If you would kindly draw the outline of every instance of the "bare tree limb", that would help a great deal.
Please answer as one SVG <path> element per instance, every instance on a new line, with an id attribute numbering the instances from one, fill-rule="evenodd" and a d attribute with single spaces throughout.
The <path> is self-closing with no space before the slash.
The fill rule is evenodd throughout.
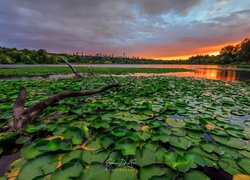
<path id="1" fill-rule="evenodd" d="M 88 67 L 88 69 L 89 73 L 93 76 L 95 76 L 95 75 L 90 67 Z"/>
<path id="2" fill-rule="evenodd" d="M 82 78 L 82 74 L 81 76 L 77 71 L 68 61 L 64 59 L 65 63 L 70 67 L 74 74 L 76 78 Z"/>
<path id="3" fill-rule="evenodd" d="M 18 97 L 15 102 L 13 107 L 13 111 L 14 127 L 20 126 L 19 125 L 18 123 L 21 121 L 22 117 L 22 114 L 24 110 L 25 98 L 26 94 L 25 93 L 25 87 L 23 86 L 22 85 L 19 89 L 19 93 Z"/>
<path id="4" fill-rule="evenodd" d="M 114 83 L 119 83 L 117 79 L 116 79 L 109 73 L 108 73 L 110 77 Z"/>
<path id="5" fill-rule="evenodd" d="M 71 91 L 59 93 L 46 99 L 46 100 L 40 102 L 27 109 L 24 109 L 25 95 L 25 90 L 24 86 L 20 87 L 19 95 L 15 102 L 13 110 L 14 120 L 14 129 L 21 129 L 25 127 L 27 125 L 33 122 L 34 119 L 38 117 L 38 116 L 41 112 L 42 111 L 49 106 L 63 99 L 71 97 L 75 97 L 86 96 L 95 94 L 103 92 L 114 87 L 118 87 L 130 85 L 134 80 L 134 77 L 132 80 L 125 84 L 114 83 L 109 85 L 103 86 L 99 88 L 90 90 L 82 91 Z"/>

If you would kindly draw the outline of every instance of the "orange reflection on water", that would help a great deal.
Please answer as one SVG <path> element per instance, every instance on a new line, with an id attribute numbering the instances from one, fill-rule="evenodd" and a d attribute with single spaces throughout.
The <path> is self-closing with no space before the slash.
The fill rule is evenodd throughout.
<path id="1" fill-rule="evenodd" d="M 218 80 L 231 81 L 235 81 L 236 79 L 236 71 L 232 70 L 225 70 L 207 69 L 198 69 L 193 72 L 184 72 L 170 73 L 171 75 L 184 77 L 185 76 L 189 76 L 197 78 L 202 78 Z"/>
<path id="2" fill-rule="evenodd" d="M 205 69 L 198 69 L 200 70 L 196 70 L 195 73 L 196 77 L 199 76 L 210 79 L 221 80 L 232 81 L 236 80 L 236 71 L 230 70 L 217 70 L 209 69 L 211 70 Z"/>

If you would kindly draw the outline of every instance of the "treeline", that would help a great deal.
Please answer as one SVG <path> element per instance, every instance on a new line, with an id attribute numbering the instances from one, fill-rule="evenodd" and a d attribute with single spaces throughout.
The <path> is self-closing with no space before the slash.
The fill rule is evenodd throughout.
<path id="1" fill-rule="evenodd" d="M 224 47 L 220 50 L 220 54 L 216 56 L 204 55 L 199 55 L 191 57 L 187 60 L 186 60 L 181 63 L 194 64 L 250 64 L 250 39 L 248 38 L 246 38 L 240 43 L 235 46 L 229 45 Z"/>
<path id="2" fill-rule="evenodd" d="M 64 54 L 59 54 L 49 53 L 44 49 L 39 49 L 38 51 L 32 50 L 27 49 L 19 50 L 16 48 L 10 48 L 0 47 L 0 64 L 55 64 L 64 63 L 64 59 L 72 63 L 101 64 L 159 64 L 166 63 L 165 61 L 159 60 L 146 59 L 137 57 L 112 56 L 108 55 L 96 54 L 98 55 L 78 55 L 76 52 L 74 55 Z"/>
<path id="3" fill-rule="evenodd" d="M 250 39 L 248 37 L 236 46 L 229 45 L 221 49 L 220 54 L 216 56 L 204 55 L 199 55 L 191 57 L 187 60 L 170 60 L 172 61 L 147 59 L 136 57 L 126 57 L 125 55 L 121 56 L 107 55 L 100 54 L 94 55 L 86 55 L 74 53 L 74 55 L 64 54 L 59 54 L 49 53 L 44 49 L 39 49 L 38 51 L 26 49 L 20 50 L 16 48 L 10 48 L 0 47 L 0 64 L 55 64 L 64 63 L 64 59 L 72 63 L 99 64 L 250 64 Z"/>

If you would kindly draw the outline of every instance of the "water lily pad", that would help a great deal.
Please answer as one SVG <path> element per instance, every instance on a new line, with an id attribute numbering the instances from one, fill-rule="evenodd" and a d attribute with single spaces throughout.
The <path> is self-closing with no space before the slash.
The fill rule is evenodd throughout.
<path id="1" fill-rule="evenodd" d="M 156 158 L 154 154 L 155 151 L 152 149 L 146 148 L 144 148 L 141 150 L 138 149 L 136 152 L 135 158 L 137 162 L 137 165 L 141 167 L 149 165 L 156 163 Z"/>
<path id="2" fill-rule="evenodd" d="M 87 167 L 87 168 L 83 170 L 81 174 L 80 179 L 88 179 L 92 180 L 97 179 L 110 179 L 110 173 L 106 168 L 104 165 L 100 164 L 91 164 L 91 165 Z"/>
<path id="3" fill-rule="evenodd" d="M 81 143 L 85 138 L 85 137 L 81 129 L 76 127 L 71 127 L 71 126 L 69 127 L 60 129 L 55 131 L 54 134 L 54 135 L 59 136 L 63 136 L 63 137 L 71 139 L 72 143 L 75 144 L 81 144 Z"/>
<path id="4" fill-rule="evenodd" d="M 171 138 L 170 136 L 170 141 L 169 141 L 171 145 L 179 148 L 187 150 L 185 149 L 188 149 L 191 145 L 192 147 L 192 142 L 187 139 L 184 137 L 180 137 L 172 136 Z"/>
<path id="5" fill-rule="evenodd" d="M 195 180 L 193 179 L 202 180 L 209 180 L 210 178 L 203 173 L 199 171 L 195 170 L 194 170 L 192 171 L 191 171 L 185 174 L 184 177 L 185 180 Z"/>
<path id="6" fill-rule="evenodd" d="M 140 178 L 144 180 L 148 180 L 152 178 L 153 177 L 158 177 L 164 175 L 165 173 L 164 169 L 157 167 L 151 166 L 149 167 L 145 167 L 141 168 L 139 174 L 140 172 Z"/>
<path id="7" fill-rule="evenodd" d="M 128 155 L 135 155 L 136 151 L 136 143 L 133 141 L 129 139 L 124 139 L 117 141 L 115 144 L 115 145 L 114 149 L 121 150 L 123 155 L 125 156 Z"/>
<path id="8" fill-rule="evenodd" d="M 169 118 L 167 119 L 166 120 L 167 124 L 173 127 L 180 128 L 184 127 L 186 123 L 185 122 L 184 120 L 180 119 L 175 119 Z"/>
<path id="9" fill-rule="evenodd" d="M 225 105 L 234 106 L 235 103 L 233 99 L 232 98 L 224 97 L 221 99 L 221 103 Z"/>
<path id="10" fill-rule="evenodd" d="M 246 144 L 242 141 L 239 139 L 234 138 L 230 138 L 228 142 L 227 143 L 228 146 L 238 149 L 245 149 L 246 148 Z"/>
<path id="11" fill-rule="evenodd" d="M 9 140 L 12 139 L 19 134 L 18 131 L 14 131 L 16 132 L 1 132 L 0 135 L 0 142 L 3 141 Z"/>
<path id="12" fill-rule="evenodd" d="M 64 164 L 72 160 L 73 159 L 80 159 L 82 155 L 82 152 L 84 151 L 80 150 L 75 150 L 71 151 L 67 153 L 63 154 L 62 158 L 61 162 L 62 160 L 62 164 Z"/>
<path id="13" fill-rule="evenodd" d="M 129 133 L 129 130 L 124 127 L 120 127 L 118 128 L 114 128 L 111 132 L 114 136 L 118 137 L 122 137 Z"/>
<path id="14" fill-rule="evenodd" d="M 121 168 L 115 168 L 112 172 L 110 178 L 110 180 L 125 179 L 123 180 L 137 179 L 137 169 L 130 167 L 125 167 Z M 103 177 L 100 178 L 103 179 Z"/>
<path id="15" fill-rule="evenodd" d="M 240 159 L 237 163 L 247 174 L 250 174 L 250 159 L 246 158 L 242 158 L 244 159 Z"/>
<path id="16" fill-rule="evenodd" d="M 83 167 L 81 163 L 76 159 L 74 159 L 70 161 L 65 164 L 63 164 L 60 168 L 56 169 L 56 171 L 52 174 L 51 179 L 59 180 L 64 179 L 68 179 L 75 178 L 79 177 L 82 171 Z"/>
<path id="17" fill-rule="evenodd" d="M 182 172 L 187 172 L 191 167 L 191 163 L 193 163 L 189 160 L 188 160 L 174 152 L 169 152 L 164 155 L 165 159 L 165 163 L 169 166 L 175 170 L 178 170 Z"/>
<path id="18" fill-rule="evenodd" d="M 153 134 L 151 138 L 153 142 L 154 141 L 160 141 L 164 143 L 168 142 L 170 140 L 170 136 L 168 134 L 156 133 L 154 134 Z"/>
<path id="19" fill-rule="evenodd" d="M 227 158 L 221 158 L 218 162 L 219 166 L 232 175 L 239 174 L 243 173 L 242 172 L 240 167 L 238 166 L 234 160 Z"/>
<path id="20" fill-rule="evenodd" d="M 28 161 L 24 164 L 20 170 L 18 177 L 20 180 L 32 179 L 39 176 L 44 176 L 54 171 L 56 166 L 57 162 L 56 156 L 46 155 L 45 156 L 41 156 L 34 159 Z"/>

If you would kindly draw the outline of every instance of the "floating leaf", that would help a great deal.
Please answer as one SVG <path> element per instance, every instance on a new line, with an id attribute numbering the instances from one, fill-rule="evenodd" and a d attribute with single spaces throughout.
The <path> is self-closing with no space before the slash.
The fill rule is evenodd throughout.
<path id="1" fill-rule="evenodd" d="M 184 137 L 180 137 L 172 136 L 171 138 L 170 136 L 170 141 L 169 141 L 171 145 L 179 148 L 187 150 L 185 149 L 188 149 L 191 145 L 192 147 L 192 142 L 187 139 Z"/>
<path id="2" fill-rule="evenodd" d="M 174 152 L 169 152 L 164 155 L 165 159 L 165 163 L 175 170 L 178 170 L 182 172 L 186 172 L 191 168 L 191 164 L 192 162 L 188 160 Z"/>
<path id="3" fill-rule="evenodd" d="M 147 180 L 151 179 L 153 177 L 158 177 L 164 175 L 165 173 L 164 169 L 162 169 L 158 167 L 151 166 L 149 167 L 144 167 L 140 169 L 140 179 Z"/>
<path id="4" fill-rule="evenodd" d="M 83 167 L 81 163 L 76 159 L 74 159 L 72 160 L 67 163 L 62 165 L 60 168 L 56 169 L 54 173 L 52 174 L 51 179 L 57 180 L 68 179 L 75 178 L 79 177 L 82 171 Z"/>
<path id="5" fill-rule="evenodd" d="M 136 151 L 136 146 L 135 142 L 129 139 L 124 139 L 117 141 L 115 144 L 115 145 L 114 149 L 121 150 L 123 155 L 125 156 L 128 155 L 135 155 Z"/>
<path id="6" fill-rule="evenodd" d="M 135 158 L 137 162 L 137 166 L 138 165 L 141 167 L 149 165 L 156 163 L 156 158 L 154 154 L 154 150 L 153 149 L 145 148 L 145 147 L 141 150 L 138 149 L 136 152 Z"/>
<path id="7" fill-rule="evenodd" d="M 230 138 L 228 142 L 227 143 L 228 146 L 238 149 L 245 149 L 246 148 L 246 144 L 242 141 L 238 139 L 234 138 Z"/>
<path id="8" fill-rule="evenodd" d="M 190 172 L 189 172 L 184 175 L 184 179 L 187 180 L 195 180 L 193 179 L 202 180 L 209 180 L 210 178 L 203 173 L 199 171 L 195 170 L 194 170 Z"/>
<path id="9" fill-rule="evenodd" d="M 18 178 L 18 179 L 22 180 L 31 179 L 36 178 L 34 177 L 44 176 L 54 171 L 55 168 L 57 164 L 57 161 L 56 156 L 46 155 L 45 156 L 41 156 L 31 160 L 27 161 L 22 167 L 19 173 Z"/>
<path id="10" fill-rule="evenodd" d="M 166 120 L 167 124 L 168 124 L 173 127 L 180 128 L 184 127 L 186 123 L 184 123 L 186 122 L 181 119 L 175 119 L 169 118 L 167 119 Z"/>
<path id="11" fill-rule="evenodd" d="M 85 167 L 87 168 L 83 170 L 82 173 L 80 177 L 80 179 L 87 179 L 91 180 L 100 179 L 110 179 L 110 175 L 111 175 L 109 171 L 108 171 L 104 165 L 100 164 L 90 164 L 92 165 Z"/>
<path id="12" fill-rule="evenodd" d="M 111 175 L 110 180 L 114 180 L 121 179 L 128 180 L 137 179 L 137 169 L 130 167 L 124 167 L 122 168 L 116 168 L 112 171 Z"/>
<path id="13" fill-rule="evenodd" d="M 240 159 L 237 164 L 248 174 L 250 174 L 250 159 L 246 158 L 242 159 Z"/>
<path id="14" fill-rule="evenodd" d="M 13 138 L 19 134 L 18 131 L 14 131 L 16 132 L 1 132 L 0 135 L 0 142 L 3 141 L 9 140 Z"/>
<path id="15" fill-rule="evenodd" d="M 236 163 L 236 162 L 231 159 L 227 158 L 221 158 L 218 162 L 219 166 L 232 175 L 239 174 L 243 173 L 242 172 L 240 169 L 240 168 Z"/>

